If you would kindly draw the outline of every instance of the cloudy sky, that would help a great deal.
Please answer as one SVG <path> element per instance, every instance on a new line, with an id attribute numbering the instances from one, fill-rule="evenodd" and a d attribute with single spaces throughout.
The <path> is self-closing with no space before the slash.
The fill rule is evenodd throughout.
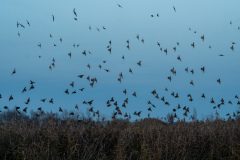
<path id="1" fill-rule="evenodd" d="M 100 0 L 92 0 L 84 1 L 75 0 L 68 2 L 61 0 L 50 0 L 35 1 L 25 0 L 21 1 L 13 0 L 0 0 L 0 7 L 0 74 L 0 93 L 2 97 L 0 101 L 0 110 L 5 106 L 12 108 L 16 106 L 35 110 L 39 107 L 46 111 L 58 112 L 59 107 L 72 111 L 77 111 L 74 107 L 77 103 L 81 112 L 85 113 L 91 107 L 82 102 L 94 100 L 92 106 L 94 111 L 99 110 L 100 114 L 110 118 L 115 108 L 114 104 L 108 108 L 106 102 L 114 97 L 123 114 L 130 113 L 133 119 L 139 118 L 132 113 L 142 111 L 141 118 L 147 117 L 149 112 L 152 117 L 164 117 L 180 104 L 182 108 L 176 111 L 179 118 L 183 118 L 184 106 L 189 107 L 188 119 L 195 107 L 199 119 L 204 118 L 217 110 L 221 117 L 226 118 L 227 113 L 233 114 L 239 107 L 235 95 L 240 95 L 240 28 L 240 2 L 236 0 L 228 1 L 218 0 L 208 1 L 196 1 L 184 0 L 180 1 L 154 0 L 149 1 L 139 0 L 124 1 Z M 86 76 L 97 79 L 92 89 Z M 221 109 L 212 109 L 221 102 L 222 97 L 225 101 L 225 105 L 221 105 Z M 129 102 L 124 109 L 122 104 L 127 97 Z M 33 90 L 29 90 L 31 80 L 35 82 Z M 159 99 L 150 93 L 154 90 L 158 93 Z M 170 106 L 165 105 L 161 100 L 163 96 Z M 117 80 L 122 71 L 123 76 L 121 83 Z M 178 93 L 179 98 L 172 97 L 171 92 Z M 112 41 L 110 54 L 108 50 L 109 40 Z M 157 107 L 155 108 L 148 104 L 149 99 Z M 53 57 L 55 66 L 50 71 L 49 66 L 53 63 Z M 189 101 L 188 93 L 192 95 L 193 101 Z M 169 71 L 174 67 L 176 76 Z M 28 105 L 24 103 L 30 96 L 30 101 Z M 46 103 L 40 102 L 42 98 L 46 98 Z M 21 93 L 25 86 L 28 92 Z M 54 105 L 48 102 L 53 97 Z M 212 96 L 216 104 L 210 103 Z M 140 68 L 137 64 L 140 60 L 142 64 Z M 70 94 L 63 93 L 67 88 Z M 10 94 L 14 99 L 9 102 Z M 204 92 L 206 98 L 200 98 Z M 170 75 L 172 79 L 171 82 L 167 79 Z M 75 7 L 77 18 L 73 13 Z M 204 65 L 205 72 L 200 71 Z M 16 25 L 21 23 L 25 28 Z M 125 88 L 128 94 L 122 93 Z M 127 46 L 127 40 L 129 40 L 129 50 Z M 82 79 L 77 75 L 85 75 Z M 189 83 L 193 79 L 194 86 Z M 86 50 L 86 56 L 81 53 Z M 189 71 L 194 69 L 194 75 Z M 69 85 L 74 82 L 74 88 Z M 230 99 L 233 104 L 227 104 Z M 189 72 L 184 71 L 188 66 Z M 17 72 L 12 75 L 14 68 Z M 132 95 L 136 91 L 136 98 Z M 147 110 L 151 106 L 152 112 Z M 176 58 L 180 55 L 181 61 Z M 128 72 L 130 67 L 133 73 Z M 220 78 L 221 84 L 216 81 Z M 83 92 L 78 89 L 85 88 Z M 76 90 L 76 95 L 71 93 Z M 200 38 L 204 35 L 204 41 Z M 190 46 L 194 42 L 195 47 Z M 41 48 L 37 47 L 41 42 Z M 71 52 L 71 58 L 67 55 Z M 103 69 L 109 69 L 108 73 Z M 125 60 L 121 59 L 124 54 Z M 234 50 L 230 48 L 233 44 Z M 139 40 L 135 37 L 139 35 Z M 86 66 L 90 64 L 90 69 Z M 168 91 L 164 91 L 167 86 Z M 165 49 L 168 51 L 166 56 Z M 144 39 L 144 43 L 140 40 Z"/>

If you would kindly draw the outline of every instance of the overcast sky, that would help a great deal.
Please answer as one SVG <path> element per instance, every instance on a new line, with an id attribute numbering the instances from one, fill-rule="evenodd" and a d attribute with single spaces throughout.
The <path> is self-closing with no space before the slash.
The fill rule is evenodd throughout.
<path id="1" fill-rule="evenodd" d="M 221 97 L 226 101 L 217 112 L 225 119 L 227 113 L 233 114 L 238 108 L 236 95 L 240 96 L 240 28 L 240 1 L 234 0 L 230 1 L 216 0 L 210 1 L 170 0 L 153 0 L 149 1 L 139 0 L 124 1 L 108 0 L 80 0 L 67 1 L 59 0 L 50 0 L 35 1 L 25 0 L 21 1 L 15 0 L 0 0 L 0 93 L 2 97 L 0 101 L 0 110 L 5 106 L 12 108 L 16 106 L 35 110 L 39 107 L 46 111 L 57 112 L 59 108 L 75 111 L 74 105 L 78 104 L 80 111 L 84 113 L 91 107 L 81 102 L 94 100 L 92 105 L 94 111 L 99 110 L 100 114 L 110 117 L 116 106 L 107 107 L 106 103 L 112 96 L 116 100 L 123 114 L 130 113 L 133 119 L 139 117 L 133 115 L 134 111 L 142 111 L 141 118 L 147 117 L 148 113 L 153 117 L 162 117 L 171 112 L 179 104 L 183 107 L 176 112 L 179 118 L 183 118 L 184 106 L 190 107 L 188 117 L 192 114 L 195 107 L 199 119 L 216 112 L 213 107 L 220 103 Z M 87 78 L 88 74 L 92 78 L 98 78 L 92 89 Z M 126 98 L 130 99 L 125 109 L 121 106 Z M 111 55 L 108 50 L 109 40 L 113 42 Z M 158 92 L 159 100 L 150 93 L 154 90 Z M 121 84 L 118 80 L 120 72 L 124 75 Z M 33 90 L 29 90 L 31 80 L 35 82 Z M 179 98 L 171 97 L 171 92 L 178 93 Z M 160 100 L 163 96 L 170 106 L 166 105 Z M 157 108 L 154 108 L 147 104 L 149 99 Z M 176 76 L 169 71 L 174 67 L 176 71 Z M 49 68 L 55 58 L 55 67 Z M 188 93 L 192 95 L 193 101 L 189 101 Z M 70 95 L 64 93 L 65 89 L 69 89 Z M 23 87 L 27 87 L 27 92 L 22 93 Z M 30 96 L 30 102 L 27 106 L 25 103 Z M 48 102 L 53 97 L 54 105 Z M 212 96 L 216 104 L 210 103 Z M 42 98 L 47 98 L 45 103 L 41 102 Z M 17 21 L 25 27 L 17 26 Z M 86 57 L 82 53 L 85 49 L 87 53 Z M 140 68 L 137 64 L 140 60 L 142 64 Z M 77 75 L 85 75 L 81 80 Z M 75 85 L 73 89 L 70 85 L 73 81 Z M 74 7 L 77 14 L 77 18 L 73 12 Z M 11 75 L 15 68 L 17 74 Z M 234 105 L 227 104 L 230 99 Z M 79 91 L 80 88 L 86 88 L 83 92 Z M 14 99 L 9 102 L 10 94 Z M 200 98 L 204 92 L 206 98 Z M 167 79 L 170 75 L 172 79 L 171 82 Z M 221 85 L 216 81 L 221 78 Z M 127 96 L 122 92 L 127 89 Z M 70 94 L 76 89 L 77 94 Z M 200 71 L 204 65 L 205 72 Z M 137 97 L 131 95 L 136 91 Z M 153 112 L 147 111 L 150 106 Z M 127 40 L 129 40 L 129 50 L 127 46 Z M 128 72 L 130 67 L 134 73 Z M 194 86 L 189 83 L 193 79 Z M 234 51 L 229 48 L 234 45 Z M 194 41 L 195 47 L 190 46 Z M 188 66 L 189 72 L 184 71 Z M 204 34 L 204 41 L 200 38 Z M 181 61 L 176 58 L 180 55 Z M 111 70 L 107 73 L 104 69 Z M 139 34 L 140 39 L 135 38 Z M 160 48 L 156 43 L 160 42 Z M 37 47 L 41 42 L 41 48 Z M 168 51 L 166 56 L 164 49 Z M 121 59 L 124 54 L 125 60 Z M 164 91 L 167 86 L 168 92 Z M 100 63 L 102 69 L 98 68 Z M 172 50 L 176 46 L 176 51 Z M 90 69 L 86 66 L 90 64 Z M 194 74 L 189 71 L 194 70 Z M 72 56 L 67 55 L 71 52 Z M 140 40 L 144 39 L 144 43 Z"/>

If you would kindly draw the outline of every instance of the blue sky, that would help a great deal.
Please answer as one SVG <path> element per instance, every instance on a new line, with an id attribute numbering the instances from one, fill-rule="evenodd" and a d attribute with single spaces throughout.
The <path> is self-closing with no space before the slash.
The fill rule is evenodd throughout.
<path id="1" fill-rule="evenodd" d="M 94 99 L 93 107 L 95 111 L 99 110 L 102 115 L 110 116 L 115 107 L 106 107 L 107 100 L 113 97 L 117 100 L 123 113 L 131 113 L 133 119 L 139 118 L 133 115 L 133 111 L 142 111 L 142 118 L 146 117 L 149 112 L 152 117 L 163 117 L 180 103 L 182 107 L 186 106 L 190 108 L 190 115 L 195 107 L 200 119 L 216 111 L 210 101 L 212 96 L 218 105 L 223 97 L 226 104 L 218 111 L 221 117 L 226 118 L 226 112 L 231 114 L 238 109 L 238 100 L 234 98 L 236 94 L 240 95 L 240 85 L 239 81 L 240 75 L 240 49 L 239 44 L 240 28 L 240 2 L 235 0 L 231 1 L 191 1 L 187 0 L 179 1 L 146 1 L 140 0 L 125 1 L 95 0 L 70 2 L 53 0 L 33 1 L 25 0 L 20 2 L 16 0 L 1 0 L 0 5 L 0 22 L 1 26 L 0 35 L 0 93 L 3 97 L 0 101 L 1 111 L 5 105 L 13 108 L 16 104 L 22 108 L 28 107 L 34 110 L 40 107 L 47 111 L 58 111 L 59 107 L 72 111 L 77 103 L 83 114 L 90 106 L 81 104 L 84 100 L 88 101 Z M 171 106 L 166 106 L 163 102 L 153 97 L 150 92 L 154 89 L 169 102 Z M 95 77 L 99 80 L 92 89 L 86 78 L 89 74 L 91 78 Z M 35 81 L 35 89 L 22 94 L 23 87 L 30 88 L 29 80 Z M 157 106 L 151 113 L 146 110 L 151 106 L 147 104 L 149 100 Z M 54 99 L 54 104 L 40 102 L 41 98 Z M 130 98 L 126 110 L 120 106 L 126 98 Z M 112 40 L 112 55 L 107 51 L 108 41 Z M 74 95 L 67 95 L 63 92 L 67 89 L 78 92 Z M 161 44 L 162 49 L 168 49 L 168 56 L 158 48 L 157 41 Z M 51 64 L 54 56 L 56 66 L 52 71 L 48 68 Z M 121 84 L 117 80 L 121 71 L 124 77 Z M 172 92 L 178 92 L 180 98 L 176 99 L 171 96 Z M 184 111 L 182 109 L 177 111 L 177 115 L 182 119 Z M 186 67 L 194 70 L 194 74 L 184 72 Z M 169 71 L 173 66 L 177 72 L 176 77 Z M 73 8 L 77 13 L 78 21 L 74 20 Z M 23 103 L 30 97 L 32 99 L 28 106 Z M 82 53 L 85 50 L 92 52 L 85 57 Z M 187 96 L 190 92 L 194 100 L 190 102 Z M 17 21 L 25 26 L 25 28 L 17 27 Z M 72 81 L 76 82 L 74 89 L 69 85 Z M 13 101 L 7 102 L 10 95 L 14 97 Z M 130 43 L 130 50 L 126 49 L 128 39 Z M 139 60 L 143 61 L 141 68 L 137 64 Z M 204 65 L 206 69 L 204 74 L 200 69 Z M 125 88 L 128 92 L 126 97 L 122 92 Z M 15 67 L 17 74 L 10 75 Z M 205 41 L 200 40 L 201 35 L 205 35 Z M 216 82 L 219 77 L 222 81 L 221 85 Z M 235 41 L 234 52 L 230 48 Z M 132 96 L 133 91 L 137 93 L 137 98 Z M 77 78 L 81 74 L 85 75 L 83 79 Z M 204 91 L 206 99 L 200 98 Z M 37 45 L 40 41 L 42 45 L 41 50 Z M 176 59 L 180 54 L 182 62 Z M 133 69 L 133 74 L 128 72 L 129 68 Z M 171 83 L 166 77 L 172 76 Z M 73 43 L 81 45 L 73 48 Z M 91 69 L 87 69 L 87 64 L 91 64 Z M 86 88 L 83 92 L 77 90 L 81 88 Z M 233 105 L 227 104 L 228 100 L 232 101 Z M 189 84 L 192 79 L 195 86 Z M 30 23 L 30 27 L 26 24 L 27 19 Z M 72 59 L 67 55 L 72 52 Z M 118 8 L 117 4 L 121 4 L 122 8 Z M 97 66 L 102 64 L 102 70 Z M 52 22 L 52 15 L 56 17 Z M 140 41 L 144 37 L 144 44 Z M 190 46 L 194 42 L 195 48 Z M 108 73 L 103 69 L 110 69 Z M 140 40 L 135 37 L 139 34 Z M 219 54 L 226 55 L 220 58 Z M 172 9 L 175 5 L 176 12 Z M 125 56 L 125 61 L 120 57 Z M 48 36 L 52 33 L 52 39 Z M 178 48 L 174 52 L 173 47 Z M 92 31 L 88 30 L 91 25 Z M 104 31 L 102 26 L 107 27 Z M 62 44 L 60 38 L 64 39 Z M 169 91 L 165 91 L 166 86 Z M 38 58 L 39 54 L 43 57 Z M 103 60 L 107 61 L 104 65 Z M 180 45 L 176 46 L 178 41 Z M 96 28 L 100 29 L 99 33 Z"/>

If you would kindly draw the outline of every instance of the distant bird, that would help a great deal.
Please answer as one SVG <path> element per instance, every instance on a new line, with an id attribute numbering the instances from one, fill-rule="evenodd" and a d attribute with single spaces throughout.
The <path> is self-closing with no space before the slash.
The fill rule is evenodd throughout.
<path id="1" fill-rule="evenodd" d="M 87 66 L 90 70 L 90 64 L 89 64 Z"/>
<path id="2" fill-rule="evenodd" d="M 176 13 L 176 9 L 174 5 L 173 8 Z"/>
<path id="3" fill-rule="evenodd" d="M 52 15 L 53 21 L 54 23 L 54 18 L 55 20 L 54 16 L 55 15 Z"/>
<path id="4" fill-rule="evenodd" d="M 72 52 L 68 53 L 68 54 L 71 59 L 71 53 Z"/>
<path id="5" fill-rule="evenodd" d="M 205 98 L 204 92 L 201 97 L 204 98 Z"/>
<path id="6" fill-rule="evenodd" d="M 204 65 L 201 69 L 203 72 L 204 74 L 205 69 Z"/>
<path id="7" fill-rule="evenodd" d="M 235 98 L 238 99 L 239 99 L 238 95 L 235 95 Z"/>
<path id="8" fill-rule="evenodd" d="M 132 70 L 133 69 L 129 68 L 129 72 L 133 74 Z"/>
<path id="9" fill-rule="evenodd" d="M 30 100 L 30 98 L 28 98 L 26 102 L 25 103 L 25 104 L 29 104 Z"/>
<path id="10" fill-rule="evenodd" d="M 27 113 L 27 108 L 29 107 L 27 107 L 23 109 L 23 112 Z"/>
<path id="11" fill-rule="evenodd" d="M 136 93 L 135 91 L 132 95 L 135 97 L 136 97 Z"/>
<path id="12" fill-rule="evenodd" d="M 31 90 L 35 88 L 32 84 L 29 90 Z"/>
<path id="13" fill-rule="evenodd" d="M 117 4 L 119 8 L 121 8 L 123 7 L 119 4 Z"/>
<path id="14" fill-rule="evenodd" d="M 13 96 L 12 95 L 9 97 L 9 101 L 13 100 Z"/>
<path id="15" fill-rule="evenodd" d="M 204 36 L 205 35 L 201 36 L 201 38 L 204 42 Z"/>
<path id="16" fill-rule="evenodd" d="M 136 38 L 139 40 L 139 35 L 137 34 Z"/>
<path id="17" fill-rule="evenodd" d="M 16 73 L 16 69 L 14 69 L 12 73 L 12 75 Z"/>
<path id="18" fill-rule="evenodd" d="M 234 47 L 233 45 L 229 48 L 233 51 L 234 51 Z"/>
<path id="19" fill-rule="evenodd" d="M 221 82 L 220 78 L 216 81 L 220 84 L 221 84 Z"/>
<path id="20" fill-rule="evenodd" d="M 144 43 L 144 40 L 143 37 L 141 41 Z"/>
<path id="21" fill-rule="evenodd" d="M 62 108 L 60 106 L 59 108 L 59 112 L 63 112 Z"/>
<path id="22" fill-rule="evenodd" d="M 137 64 L 141 67 L 141 62 L 140 60 Z"/>
<path id="23" fill-rule="evenodd" d="M 180 54 L 177 58 L 180 62 L 181 61 Z"/>
<path id="24" fill-rule="evenodd" d="M 45 102 L 46 98 L 45 99 L 41 99 L 42 102 Z"/>
<path id="25" fill-rule="evenodd" d="M 171 83 L 171 76 L 168 77 L 168 78 L 170 81 Z"/>
<path id="26" fill-rule="evenodd" d="M 103 69 L 107 72 L 109 72 L 111 70 L 105 69 Z"/>
<path id="27" fill-rule="evenodd" d="M 72 86 L 74 89 L 74 82 L 73 82 L 69 85 Z"/>
<path id="28" fill-rule="evenodd" d="M 193 75 L 194 74 L 194 70 L 193 69 L 190 71 Z"/>
<path id="29" fill-rule="evenodd" d="M 80 75 L 77 77 L 82 78 L 83 78 L 84 75 Z"/>
<path id="30" fill-rule="evenodd" d="M 193 80 L 191 80 L 190 84 L 194 86 Z"/>
<path id="31" fill-rule="evenodd" d="M 22 92 L 22 93 L 27 91 L 26 87 L 25 86 Z"/>
<path id="32" fill-rule="evenodd" d="M 86 88 L 80 88 L 82 89 L 78 89 L 81 91 L 82 91 Z"/>
<path id="33" fill-rule="evenodd" d="M 215 103 L 212 97 L 210 103 Z"/>
<path id="34" fill-rule="evenodd" d="M 41 47 L 42 46 L 40 42 L 38 43 L 40 44 L 37 44 L 40 49 Z"/>
<path id="35" fill-rule="evenodd" d="M 111 55 L 111 48 L 108 49 L 108 50 L 110 53 Z"/>
<path id="36" fill-rule="evenodd" d="M 30 28 L 30 24 L 28 20 L 26 20 L 28 25 L 29 25 Z"/>
<path id="37" fill-rule="evenodd" d="M 126 89 L 122 92 L 126 95 L 127 92 Z"/>
<path id="38" fill-rule="evenodd" d="M 189 67 L 185 68 L 185 70 L 188 74 L 188 68 Z"/>
<path id="39" fill-rule="evenodd" d="M 50 103 L 54 104 L 53 103 L 53 98 L 51 98 L 49 102 Z"/>
<path id="40" fill-rule="evenodd" d="M 195 46 L 194 41 L 191 45 L 194 49 Z"/>
<path id="41" fill-rule="evenodd" d="M 64 92 L 69 95 L 69 92 L 67 88 Z"/>

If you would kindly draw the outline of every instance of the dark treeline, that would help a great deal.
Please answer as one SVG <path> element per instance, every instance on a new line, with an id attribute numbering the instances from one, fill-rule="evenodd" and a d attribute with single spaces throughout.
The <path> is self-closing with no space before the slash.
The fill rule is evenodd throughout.
<path id="1" fill-rule="evenodd" d="M 66 111 L 61 114 L 49 113 L 42 115 L 32 111 L 28 114 L 19 114 L 14 110 L 9 110 L 0 113 L 0 159 L 91 159 L 140 159 L 144 160 L 149 159 L 240 159 L 240 119 L 238 118 L 225 120 L 218 118 L 203 121 L 195 120 L 188 122 L 184 120 L 179 120 L 175 122 L 171 122 L 171 114 L 169 114 L 167 123 L 155 118 L 146 118 L 132 122 L 122 119 L 116 119 L 109 121 L 103 119 L 93 120 L 89 117 L 71 115 Z"/>

